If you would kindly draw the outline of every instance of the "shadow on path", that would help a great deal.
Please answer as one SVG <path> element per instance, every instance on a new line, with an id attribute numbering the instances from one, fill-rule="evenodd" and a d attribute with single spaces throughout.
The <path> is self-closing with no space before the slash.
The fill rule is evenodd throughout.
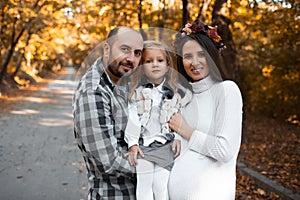
<path id="1" fill-rule="evenodd" d="M 72 108 L 71 106 L 74 88 L 76 87 L 78 78 L 74 74 L 72 70 L 68 69 L 66 73 L 53 82 L 49 83 L 48 87 L 44 88 L 40 91 L 29 97 L 24 97 L 22 105 L 17 105 L 8 113 L 4 114 L 0 114 L 0 185 L 0 199 L 11 200 L 50 200 L 65 199 L 76 200 L 84 199 L 86 192 L 86 178 L 83 159 L 79 150 L 74 142 L 72 114 Z"/>

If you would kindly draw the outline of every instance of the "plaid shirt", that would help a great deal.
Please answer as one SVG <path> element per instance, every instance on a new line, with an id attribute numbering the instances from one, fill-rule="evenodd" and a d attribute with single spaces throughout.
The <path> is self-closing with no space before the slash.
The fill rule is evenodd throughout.
<path id="1" fill-rule="evenodd" d="M 102 61 L 100 57 L 88 70 L 81 80 L 75 92 L 73 101 L 74 131 L 77 144 L 82 153 L 86 163 L 89 186 L 88 200 L 97 199 L 125 200 L 135 199 L 135 184 L 136 182 L 134 170 L 124 156 L 127 146 L 124 140 L 124 131 L 127 121 L 127 96 L 124 87 L 118 86 L 114 84 L 106 73 Z"/>

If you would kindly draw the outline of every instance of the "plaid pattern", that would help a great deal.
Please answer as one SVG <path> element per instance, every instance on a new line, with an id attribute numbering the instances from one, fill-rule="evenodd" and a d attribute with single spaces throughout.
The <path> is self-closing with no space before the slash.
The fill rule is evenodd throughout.
<path id="1" fill-rule="evenodd" d="M 118 86 L 114 84 L 106 73 L 103 66 L 102 58 L 99 58 L 88 70 L 81 80 L 75 92 L 73 101 L 74 129 L 75 138 L 79 148 L 82 153 L 86 163 L 89 186 L 88 200 L 96 199 L 125 200 L 135 199 L 135 184 L 136 182 L 134 170 L 124 156 L 127 146 L 124 140 L 124 131 L 127 121 L 127 96 L 124 87 Z"/>

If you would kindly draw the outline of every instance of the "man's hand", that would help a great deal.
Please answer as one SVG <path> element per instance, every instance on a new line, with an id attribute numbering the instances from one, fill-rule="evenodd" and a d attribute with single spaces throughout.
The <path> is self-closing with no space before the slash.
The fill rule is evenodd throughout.
<path id="1" fill-rule="evenodd" d="M 179 156 L 180 155 L 181 147 L 181 141 L 177 139 L 175 139 L 172 144 L 172 149 L 174 153 L 174 156 L 175 158 Z"/>
<path id="2" fill-rule="evenodd" d="M 129 162 L 132 166 L 136 166 L 137 164 L 137 154 L 140 154 L 143 158 L 144 156 L 144 155 L 142 151 L 138 145 L 134 145 L 130 147 L 128 151 L 128 158 Z"/>

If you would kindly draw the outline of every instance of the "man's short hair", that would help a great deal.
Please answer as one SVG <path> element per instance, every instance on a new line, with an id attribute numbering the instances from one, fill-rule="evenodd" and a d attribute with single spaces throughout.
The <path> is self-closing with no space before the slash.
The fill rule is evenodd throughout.
<path id="1" fill-rule="evenodd" d="M 113 37 L 115 35 L 117 35 L 118 31 L 120 28 L 121 27 L 117 27 L 113 29 L 109 32 L 109 33 L 107 37 L 107 39 Z"/>
<path id="2" fill-rule="evenodd" d="M 107 38 L 107 42 L 109 45 L 113 45 L 113 43 L 116 38 L 118 32 L 120 28 L 121 27 L 115 27 L 117 28 L 113 28 L 108 34 Z"/>
<path id="3" fill-rule="evenodd" d="M 135 32 L 139 34 L 142 34 L 139 31 L 125 26 L 118 26 L 120 27 L 116 27 L 111 30 L 108 34 L 107 38 L 107 42 L 109 45 L 113 45 L 114 41 L 118 39 L 117 36 L 118 33 L 121 28 L 126 30 L 127 31 L 131 31 Z"/>

